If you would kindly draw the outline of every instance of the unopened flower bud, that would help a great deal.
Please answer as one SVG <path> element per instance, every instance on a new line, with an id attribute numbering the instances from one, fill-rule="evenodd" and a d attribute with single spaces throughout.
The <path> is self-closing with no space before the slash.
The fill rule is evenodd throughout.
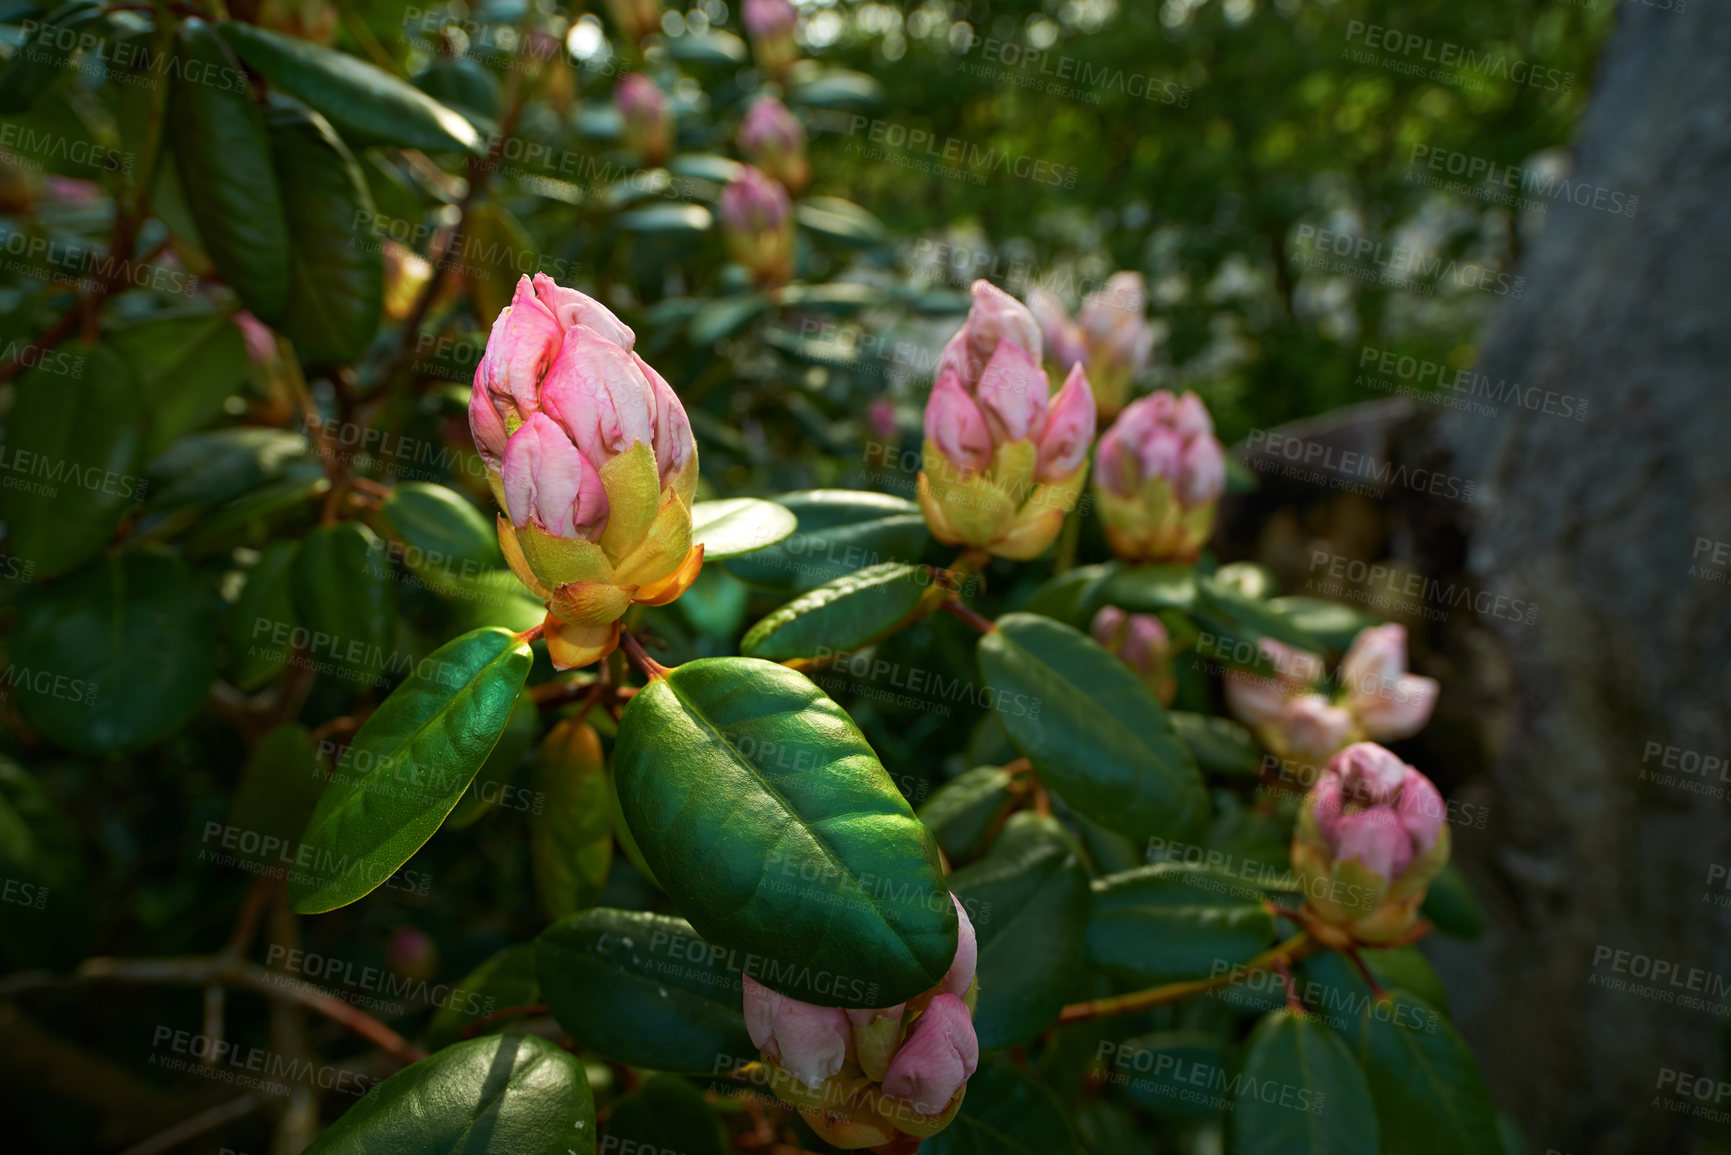
<path id="1" fill-rule="evenodd" d="M 782 76 L 799 56 L 799 51 L 794 39 L 798 15 L 791 0 L 743 0 L 742 19 L 752 45 L 754 57 L 761 68 L 772 76 Z"/>
<path id="2" fill-rule="evenodd" d="M 1055 397 L 1049 397 L 1050 383 L 1039 363 L 1041 338 L 1028 308 L 981 279 L 973 285 L 974 303 L 966 322 L 944 348 L 926 413 L 926 438 L 918 491 L 922 510 L 933 535 L 946 544 L 978 547 L 1000 556 L 1027 561 L 1050 546 L 1080 490 L 1095 425 L 1092 389 L 1078 366 Z"/>
<path id="3" fill-rule="evenodd" d="M 607 10 L 611 21 L 624 40 L 634 45 L 653 32 L 659 30 L 662 17 L 662 0 L 607 0 Z"/>
<path id="4" fill-rule="evenodd" d="M 1203 403 L 1191 392 L 1178 399 L 1163 390 L 1131 403 L 1101 439 L 1095 464 L 1094 483 L 1109 545 L 1119 556 L 1130 562 L 1192 562 L 1212 533 L 1217 503 L 1224 491 L 1224 456 Z"/>
<path id="5" fill-rule="evenodd" d="M 754 1046 L 807 1087 L 817 1090 L 843 1067 L 852 1037 L 848 1015 L 843 1009 L 812 1005 L 770 990 L 746 975 L 742 977 L 744 992 L 744 1019 Z"/>
<path id="6" fill-rule="evenodd" d="M 883 1079 L 884 1094 L 908 1102 L 919 1115 L 940 1115 L 977 1068 L 979 1054 L 977 1038 L 966 1003 L 957 995 L 946 993 L 934 996 L 891 1063 Z"/>
<path id="7" fill-rule="evenodd" d="M 1343 692 L 1340 704 L 1354 716 L 1361 737 L 1377 741 L 1394 741 L 1412 736 L 1424 727 L 1434 710 L 1441 686 L 1433 679 L 1407 673 L 1406 627 L 1392 623 L 1365 629 L 1358 634 L 1343 661 L 1340 673 Z"/>
<path id="8" fill-rule="evenodd" d="M 809 179 L 809 166 L 805 152 L 805 134 L 799 121 L 776 97 L 765 95 L 754 100 L 741 124 L 737 140 L 747 159 L 783 185 L 795 197 L 804 190 Z"/>
<path id="9" fill-rule="evenodd" d="M 1414 924 L 1427 887 L 1449 858 L 1446 806 L 1434 785 L 1422 774 L 1379 745 L 1360 742 L 1334 755 L 1307 797 L 1294 833 L 1292 856 L 1309 908 L 1325 921 L 1343 927 L 1354 939 L 1371 944 L 1396 941 Z"/>
<path id="10" fill-rule="evenodd" d="M 719 208 L 720 219 L 731 255 L 766 285 L 780 284 L 790 278 L 793 270 L 793 237 L 791 201 L 785 188 L 755 167 L 745 164 L 722 191 Z"/>
<path id="11" fill-rule="evenodd" d="M 438 950 L 433 940 L 424 932 L 413 927 L 401 926 L 393 932 L 386 946 L 386 957 L 391 969 L 399 975 L 413 981 L 423 982 L 435 977 L 438 969 Z"/>
<path id="12" fill-rule="evenodd" d="M 1170 638 L 1159 618 L 1151 614 L 1129 614 L 1117 607 L 1107 605 L 1100 610 L 1091 623 L 1090 632 L 1098 643 L 1116 656 L 1136 674 L 1163 705 L 1170 705 L 1176 693 L 1176 679 L 1170 663 Z"/>
<path id="13" fill-rule="evenodd" d="M 1086 343 L 1088 373 L 1095 384 L 1103 416 L 1114 417 L 1125 406 L 1134 380 L 1144 372 L 1152 355 L 1155 333 L 1145 314 L 1148 297 L 1145 282 L 1138 272 L 1116 272 L 1102 289 L 1086 297 L 1076 319 Z"/>
<path id="14" fill-rule="evenodd" d="M 1036 286 L 1029 290 L 1027 302 L 1030 311 L 1037 321 L 1043 338 L 1046 359 L 1062 373 L 1067 373 L 1076 363 L 1088 368 L 1088 350 L 1085 335 L 1080 326 L 1072 319 L 1063 301 L 1046 289 Z M 1110 417 L 1102 407 L 1101 416 Z"/>
<path id="15" fill-rule="evenodd" d="M 635 334 L 600 304 L 539 274 L 520 279 L 512 302 L 495 322 L 475 377 L 470 404 L 471 430 L 504 515 L 499 521 L 500 546 L 514 574 L 550 607 L 544 627 L 550 657 L 558 669 L 576 668 L 606 656 L 618 642 L 619 620 L 632 603 L 664 605 L 688 589 L 701 566 L 702 548 L 691 543 L 691 506 L 697 479 L 696 449 L 685 411 L 666 380 L 632 351 Z"/>
<path id="16" fill-rule="evenodd" d="M 651 165 L 659 165 L 672 151 L 674 120 L 672 109 L 665 94 L 655 83 L 642 73 L 631 72 L 621 80 L 615 90 L 615 103 L 621 117 L 623 142 Z"/>

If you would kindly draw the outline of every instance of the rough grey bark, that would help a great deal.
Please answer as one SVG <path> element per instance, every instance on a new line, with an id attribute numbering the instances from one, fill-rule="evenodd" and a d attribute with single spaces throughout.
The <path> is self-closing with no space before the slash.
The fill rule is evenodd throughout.
<path id="1" fill-rule="evenodd" d="M 1488 483 L 1490 502 L 1471 506 L 1464 566 L 1474 586 L 1539 604 L 1534 625 L 1483 620 L 1494 642 L 1479 665 L 1508 696 L 1477 722 L 1488 756 L 1489 830 L 1458 839 L 1458 859 L 1490 906 L 1494 927 L 1478 944 L 1439 950 L 1459 1024 L 1481 1058 L 1496 1100 L 1522 1123 L 1535 1152 L 1610 1153 L 1720 1149 L 1727 1128 L 1665 1105 L 1685 1097 L 1660 1087 L 1661 1070 L 1730 1078 L 1719 1015 L 1600 984 L 1606 979 L 1643 982 L 1604 958 L 1606 949 L 1636 956 L 1706 973 L 1696 991 L 1661 980 L 1668 997 L 1731 1005 L 1731 912 L 1716 907 L 1731 860 L 1731 771 L 1690 773 L 1643 754 L 1654 744 L 1731 757 L 1731 589 L 1723 574 L 1731 539 L 1731 4 L 1690 0 L 1683 12 L 1622 4 L 1575 151 L 1575 182 L 1640 197 L 1634 218 L 1558 202 L 1523 263 L 1527 292 L 1493 317 L 1478 369 L 1489 377 L 1590 402 L 1585 421 L 1521 409 L 1492 418 L 1451 412 L 1431 432 L 1452 471 Z"/>

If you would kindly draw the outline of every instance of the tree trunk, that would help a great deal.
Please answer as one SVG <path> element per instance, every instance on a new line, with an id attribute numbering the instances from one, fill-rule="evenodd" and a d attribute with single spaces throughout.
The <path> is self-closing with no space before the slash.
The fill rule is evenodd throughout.
<path id="1" fill-rule="evenodd" d="M 1496 417 L 1450 411 L 1429 432 L 1452 472 L 1488 486 L 1487 499 L 1467 507 L 1464 566 L 1474 588 L 1538 605 L 1533 624 L 1481 616 L 1505 708 L 1480 719 L 1491 738 L 1483 793 L 1489 828 L 1457 838 L 1457 858 L 1489 906 L 1493 927 L 1478 943 L 1436 947 L 1459 1023 L 1483 1063 L 1494 1099 L 1521 1122 L 1535 1153 L 1699 1151 L 1725 1129 L 1690 1112 L 1696 1105 L 1731 1113 L 1731 1083 L 1724 1102 L 1679 1089 L 1677 1075 L 1728 1078 L 1720 1006 L 1731 1006 L 1731 936 L 1727 935 L 1731 849 L 1731 726 L 1731 291 L 1731 6 L 1721 0 L 1689 0 L 1683 12 L 1623 3 L 1575 150 L 1576 207 L 1558 195 L 1522 269 L 1527 291 L 1501 307 L 1489 329 L 1477 372 L 1527 388 L 1526 409 L 1503 403 Z M 1633 218 L 1590 205 L 1597 188 L 1639 197 Z M 1544 409 L 1563 410 L 1565 397 L 1587 400 L 1584 421 Z"/>

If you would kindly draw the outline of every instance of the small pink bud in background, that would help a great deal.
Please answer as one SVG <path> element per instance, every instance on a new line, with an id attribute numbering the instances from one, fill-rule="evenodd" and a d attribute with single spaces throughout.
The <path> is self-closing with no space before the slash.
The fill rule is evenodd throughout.
<path id="1" fill-rule="evenodd" d="M 967 1006 L 959 996 L 945 992 L 933 998 L 889 1066 L 882 1083 L 885 1095 L 905 1101 L 922 1115 L 940 1114 L 977 1068 L 979 1055 L 977 1038 Z"/>
<path id="2" fill-rule="evenodd" d="M 1151 614 L 1128 614 L 1116 606 L 1106 606 L 1097 612 L 1090 626 L 1090 633 L 1101 646 L 1112 652 L 1140 678 L 1163 705 L 1170 704 L 1176 693 L 1176 680 L 1170 664 L 1170 637 L 1159 618 Z"/>
<path id="3" fill-rule="evenodd" d="M 866 425 L 872 436 L 881 441 L 893 441 L 899 434 L 900 430 L 896 406 L 888 397 L 876 397 L 868 404 L 866 415 Z"/>
<path id="4" fill-rule="evenodd" d="M 1065 304 L 1054 294 L 1037 286 L 1029 290 L 1027 298 L 1028 308 L 1038 324 L 1044 342 L 1046 359 L 1062 373 L 1068 373 L 1073 366 L 1081 363 L 1085 369 L 1089 360 L 1086 338 L 1080 326 L 1071 319 Z"/>
<path id="5" fill-rule="evenodd" d="M 1279 723 L 1284 755 L 1319 763 L 1327 759 L 1351 740 L 1355 724 L 1352 715 L 1319 694 L 1303 694 L 1288 700 Z"/>
<path id="6" fill-rule="evenodd" d="M 1132 562 L 1193 562 L 1212 531 L 1217 504 L 1225 489 L 1225 460 L 1205 407 L 1193 393 L 1178 399 L 1164 390 L 1131 402 L 1102 437 L 1096 457 L 1094 481 L 1109 544 L 1120 557 Z"/>
<path id="7" fill-rule="evenodd" d="M 607 0 L 607 9 L 611 22 L 623 39 L 632 44 L 636 44 L 646 36 L 659 30 L 662 17 L 662 0 Z"/>
<path id="8" fill-rule="evenodd" d="M 784 185 L 790 193 L 797 196 L 806 187 L 810 172 L 805 153 L 805 134 L 799 121 L 776 97 L 765 95 L 754 100 L 741 124 L 737 140 L 747 159 Z"/>
<path id="9" fill-rule="evenodd" d="M 724 188 L 720 196 L 719 214 L 725 237 L 734 259 L 758 276 L 760 283 L 777 284 L 791 277 L 793 260 L 792 205 L 786 189 L 757 168 L 743 164 L 738 174 Z"/>
<path id="10" fill-rule="evenodd" d="M 1086 363 L 1090 376 L 1095 382 L 1103 414 L 1110 418 L 1116 415 L 1128 399 L 1134 380 L 1144 372 L 1151 358 L 1156 333 L 1145 316 L 1148 298 L 1145 282 L 1139 273 L 1123 271 L 1113 274 L 1104 287 L 1086 298 L 1077 316 L 1077 327 L 1087 347 Z"/>
<path id="11" fill-rule="evenodd" d="M 1344 815 L 1337 823 L 1335 841 L 1335 859 L 1340 862 L 1357 861 L 1373 874 L 1386 881 L 1391 881 L 1405 870 L 1413 855 L 1412 841 L 1391 810 L 1379 808 Z"/>
<path id="12" fill-rule="evenodd" d="M 650 165 L 660 164 L 671 153 L 674 127 L 673 111 L 665 93 L 651 80 L 641 73 L 634 72 L 626 75 L 615 88 L 614 100 L 621 117 L 623 142 Z"/>
<path id="13" fill-rule="evenodd" d="M 808 1088 L 817 1088 L 843 1068 L 851 1035 L 849 1016 L 843 1009 L 815 1006 L 773 991 L 742 975 L 744 994 L 744 1019 L 754 1046 Z"/>
<path id="14" fill-rule="evenodd" d="M 390 968 L 398 974 L 415 981 L 424 981 L 436 976 L 438 964 L 438 950 L 431 937 L 414 927 L 402 926 L 393 931 L 386 945 L 386 958 Z"/>
<path id="15" fill-rule="evenodd" d="M 1324 665 L 1321 657 L 1266 637 L 1259 641 L 1259 648 L 1272 664 L 1272 671 L 1229 671 L 1224 678 L 1225 697 L 1232 712 L 1242 721 L 1253 728 L 1277 726 L 1284 717 L 1287 701 L 1310 690 L 1323 677 Z"/>
<path id="16" fill-rule="evenodd" d="M 753 48 L 753 52 L 759 66 L 774 76 L 780 76 L 798 59 L 799 51 L 794 41 L 794 34 L 797 27 L 798 14 L 791 0 L 742 0 L 742 19 Z"/>
<path id="17" fill-rule="evenodd" d="M 1329 770 L 1338 776 L 1344 800 L 1370 805 L 1386 805 L 1394 801 L 1406 779 L 1409 768 L 1398 756 L 1376 743 L 1360 742 L 1341 750 L 1330 763 Z"/>
<path id="18" fill-rule="evenodd" d="M 1394 623 L 1365 629 L 1357 635 L 1339 670 L 1344 692 L 1341 704 L 1355 716 L 1361 733 L 1372 740 L 1387 741 L 1409 737 L 1421 730 L 1433 715 L 1441 685 L 1433 679 L 1407 673 L 1407 644 L 1405 627 Z"/>

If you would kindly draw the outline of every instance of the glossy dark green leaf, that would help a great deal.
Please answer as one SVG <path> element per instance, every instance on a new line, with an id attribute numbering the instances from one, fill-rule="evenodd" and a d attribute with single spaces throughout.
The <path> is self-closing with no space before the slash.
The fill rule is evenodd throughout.
<path id="1" fill-rule="evenodd" d="M 682 919 L 643 912 L 598 908 L 579 913 L 550 926 L 536 940 L 539 981 L 545 998 L 559 1025 L 583 1046 L 619 1063 L 676 1073 L 706 1074 L 727 1070 L 758 1057 L 743 1021 L 741 970 L 749 956 L 710 946 Z"/>
<path id="2" fill-rule="evenodd" d="M 1234 965 L 1246 963 L 1274 942 L 1275 924 L 1254 887 L 1229 875 L 1176 863 L 1159 863 L 1096 880 L 1093 884 L 1093 907 L 1085 941 L 1089 963 L 1140 986 L 1215 976 Z"/>
<path id="3" fill-rule="evenodd" d="M 982 637 L 978 649 L 982 672 L 1005 727 L 1049 788 L 1090 819 L 1134 838 L 1180 834 L 1195 829 L 1205 818 L 1209 803 L 1196 765 L 1145 685 L 1121 662 L 1077 629 L 1032 614 L 1009 614 L 998 620 L 996 630 Z"/>
<path id="4" fill-rule="evenodd" d="M 454 1044 L 382 1081 L 361 1097 L 306 1150 L 307 1155 L 495 1155 L 592 1155 L 596 1151 L 594 1102 L 581 1061 L 536 1035 L 493 1035 Z"/>
<path id="5" fill-rule="evenodd" d="M 776 502 L 795 514 L 799 527 L 781 543 L 729 561 L 726 568 L 738 578 L 760 588 L 792 592 L 813 589 L 862 567 L 892 561 L 917 561 L 929 538 L 918 505 L 891 495 L 849 490 L 812 490 L 781 495 Z"/>
<path id="6" fill-rule="evenodd" d="M 484 569 L 497 569 L 505 565 L 497 543 L 496 527 L 471 502 L 447 486 L 411 481 L 399 483 L 382 504 L 380 511 L 394 539 L 403 544 L 402 561 L 419 576 L 474 576 Z"/>
<path id="7" fill-rule="evenodd" d="M 229 823 L 235 834 L 232 851 L 245 869 L 253 873 L 281 875 L 294 862 L 305 828 L 318 800 L 324 781 L 315 744 L 306 728 L 298 724 L 283 724 L 266 733 L 249 756 L 229 811 Z"/>
<path id="8" fill-rule="evenodd" d="M 709 209 L 701 205 L 686 203 L 654 204 L 622 213 L 614 219 L 617 226 L 632 232 L 666 234 L 693 234 L 709 231 L 714 219 Z"/>
<path id="9" fill-rule="evenodd" d="M 611 791 L 600 741 L 592 725 L 571 717 L 553 726 L 537 753 L 530 785 L 534 801 L 529 820 L 531 861 L 541 910 L 552 921 L 599 903 L 612 857 Z"/>
<path id="10" fill-rule="evenodd" d="M 407 655 L 393 649 L 395 614 L 395 592 L 384 544 L 369 530 L 353 521 L 315 528 L 305 536 L 295 562 L 294 591 L 296 609 L 308 634 L 291 636 L 291 643 L 302 646 L 313 669 L 358 686 L 376 687 L 411 664 Z"/>
<path id="11" fill-rule="evenodd" d="M 941 980 L 956 952 L 956 915 L 939 869 L 937 848 L 848 715 L 803 675 L 773 663 L 743 657 L 690 661 L 635 694 L 621 719 L 613 764 L 622 810 L 656 879 L 703 937 L 721 946 L 758 955 L 765 961 L 760 983 L 805 1001 L 832 1006 L 888 1006 L 912 997 Z"/>
<path id="12" fill-rule="evenodd" d="M 1325 643 L 1333 649 L 1345 650 L 1361 630 L 1379 624 L 1380 618 L 1341 603 L 1299 596 L 1272 598 L 1268 603 L 1269 607 L 1282 615 L 1297 628 Z"/>
<path id="13" fill-rule="evenodd" d="M 1077 1155 L 1076 1140 L 1062 1104 L 1037 1078 L 1005 1057 L 983 1056 L 976 1074 L 969 1081 L 966 1094 L 955 1120 L 943 1131 L 920 1145 L 921 1155 Z"/>
<path id="14" fill-rule="evenodd" d="M 285 668 L 292 653 L 290 645 L 295 627 L 300 624 L 293 597 L 294 562 L 298 554 L 298 541 L 273 542 L 246 574 L 245 582 L 228 616 L 228 670 L 236 686 L 249 692 L 262 686 Z"/>
<path id="15" fill-rule="evenodd" d="M 309 365 L 340 364 L 357 359 L 366 349 L 380 323 L 384 288 L 383 258 L 356 225 L 374 217 L 373 201 L 354 158 L 324 117 L 295 106 L 273 108 L 268 118 L 268 130 L 290 236 L 290 295 L 280 329 L 293 342 L 297 355 Z"/>
<path id="16" fill-rule="evenodd" d="M 229 22 L 220 26 L 224 38 L 245 62 L 272 83 L 324 115 L 354 145 L 389 144 L 432 151 L 481 151 L 481 137 L 466 119 L 409 84 L 352 55 L 252 25 Z"/>
<path id="17" fill-rule="evenodd" d="M 1000 767 L 982 766 L 966 771 L 940 786 L 917 810 L 918 817 L 932 832 L 943 852 L 953 861 L 974 858 L 984 849 L 986 837 L 1016 800 L 1010 789 L 1014 777 Z"/>
<path id="18" fill-rule="evenodd" d="M 675 175 L 692 177 L 722 186 L 737 178 L 742 167 L 741 162 L 727 156 L 710 153 L 681 153 L 670 158 L 667 163 L 668 170 Z"/>
<path id="19" fill-rule="evenodd" d="M 408 678 L 368 717 L 337 763 L 306 830 L 307 861 L 288 877 L 291 908 L 300 913 L 319 913 L 356 901 L 389 879 L 438 829 L 501 736 L 533 659 L 528 645 L 503 630 L 479 630 L 449 642 L 418 664 Z"/>
<path id="20" fill-rule="evenodd" d="M 0 516 L 6 524 L 7 552 L 33 564 L 36 578 L 62 574 L 96 553 L 112 536 L 122 517 L 149 491 L 145 478 L 135 475 L 142 441 L 137 379 L 123 359 L 100 344 L 74 347 L 80 376 L 51 372 L 47 361 L 25 374 L 17 383 L 0 450 Z"/>
<path id="21" fill-rule="evenodd" d="M 289 430 L 244 426 L 190 434 L 178 438 L 149 462 L 150 498 L 153 511 L 166 512 L 219 505 L 289 475 L 296 466 L 310 465 L 322 475 L 306 436 Z"/>
<path id="22" fill-rule="evenodd" d="M 1229 719 L 1181 711 L 1168 711 L 1168 718 L 1176 735 L 1189 751 L 1199 768 L 1205 772 L 1236 776 L 1255 776 L 1261 767 L 1262 751 L 1252 735 L 1241 725 Z"/>
<path id="23" fill-rule="evenodd" d="M 437 1049 L 459 1042 L 465 1030 L 508 1008 L 530 1006 L 542 1001 L 536 973 L 536 949 L 533 942 L 523 942 L 504 949 L 484 961 L 455 985 L 455 991 L 436 1010 L 427 1027 L 427 1047 Z M 486 1030 L 497 1032 L 498 1025 L 488 1023 Z"/>
<path id="24" fill-rule="evenodd" d="M 1422 914 L 1444 933 L 1458 938 L 1475 939 L 1482 935 L 1487 925 L 1487 916 L 1465 877 L 1453 863 L 1446 865 L 1430 885 L 1422 907 Z"/>
<path id="25" fill-rule="evenodd" d="M 1194 1029 L 1155 1032 L 1099 1048 L 1108 1084 L 1153 1113 L 1164 1118 L 1219 1118 L 1230 1099 L 1226 1036 Z"/>
<path id="26" fill-rule="evenodd" d="M 175 732 L 198 711 L 216 674 L 217 651 L 215 599 L 196 584 L 184 563 L 175 557 L 150 551 L 100 559 L 51 586 L 33 587 L 20 599 L 4 676 L 27 720 L 48 739 L 71 750 L 105 753 L 147 746 Z"/>
<path id="27" fill-rule="evenodd" d="M 838 652 L 852 652 L 900 629 L 916 616 L 934 587 L 932 577 L 918 566 L 892 562 L 862 569 L 799 596 L 756 624 L 740 641 L 740 653 L 778 662 L 799 658 L 818 658 Z"/>
<path id="28" fill-rule="evenodd" d="M 871 76 L 847 69 L 830 69 L 807 82 L 798 85 L 791 94 L 791 99 L 796 103 L 816 108 L 839 109 L 856 111 L 874 108 L 883 102 L 884 96 L 882 85 Z"/>
<path id="29" fill-rule="evenodd" d="M 215 312 L 150 319 L 116 329 L 109 340 L 138 375 L 148 413 L 149 427 L 144 453 L 153 456 L 180 435 L 205 427 L 222 414 L 225 399 L 246 387 L 249 363 L 244 337 L 231 317 Z"/>
<path id="30" fill-rule="evenodd" d="M 748 293 L 707 302 L 691 318 L 689 330 L 692 342 L 700 346 L 709 346 L 732 335 L 769 307 L 770 301 L 759 293 Z"/>
<path id="31" fill-rule="evenodd" d="M 1116 605 L 1130 612 L 1152 613 L 1164 609 L 1188 609 L 1196 602 L 1197 578 L 1193 567 L 1181 565 L 1154 565 L 1132 566 L 1112 562 L 1105 570 L 1096 603 L 1087 607 L 1092 610 L 1103 604 Z"/>
<path id="32" fill-rule="evenodd" d="M 1379 1128 L 1368 1085 L 1349 1047 L 1333 1032 L 1315 1021 L 1280 1009 L 1263 1018 L 1249 1037 L 1235 1085 L 1229 1131 L 1229 1155 L 1379 1155 Z"/>
<path id="33" fill-rule="evenodd" d="M 413 79 L 414 86 L 444 106 L 461 113 L 473 123 L 481 133 L 490 132 L 498 119 L 501 107 L 502 87 L 498 78 L 479 61 L 465 56 L 437 57 Z"/>
<path id="34" fill-rule="evenodd" d="M 173 150 L 180 186 L 206 251 L 226 284 L 232 287 L 251 312 L 271 326 L 281 323 L 289 307 L 291 241 L 264 115 L 252 96 L 244 70 L 212 25 L 188 18 L 177 31 L 177 67 L 174 71 L 165 135 Z M 246 26 L 224 22 L 222 30 Z"/>
<path id="35" fill-rule="evenodd" d="M 1050 1028 L 1082 982 L 1084 936 L 1087 929 L 1091 897 L 1088 875 L 1075 843 L 1055 820 L 1025 812 L 1013 816 L 985 859 L 950 875 L 950 885 L 971 919 L 977 936 L 979 992 L 974 1024 L 982 1050 L 1024 1045 Z"/>
<path id="36" fill-rule="evenodd" d="M 76 0 L 50 9 L 39 29 L 25 39 L 0 69 L 0 116 L 23 113 L 66 69 L 79 34 L 94 31 L 90 26 L 101 20 L 101 5 L 83 0 Z"/>
<path id="37" fill-rule="evenodd" d="M 795 221 L 803 228 L 826 238 L 862 248 L 888 243 L 888 233 L 882 223 L 866 209 L 846 199 L 830 196 L 812 196 L 799 201 L 794 207 Z"/>
<path id="38" fill-rule="evenodd" d="M 1315 653 L 1323 652 L 1324 647 L 1318 639 L 1294 623 L 1292 619 L 1272 608 L 1267 603 L 1245 595 L 1232 586 L 1213 577 L 1199 576 L 1196 580 L 1196 590 L 1193 611 L 1201 626 L 1228 637 L 1255 644 L 1264 636 Z"/>
<path id="39" fill-rule="evenodd" d="M 666 44 L 668 55 L 678 61 L 719 66 L 739 65 L 747 59 L 746 43 L 737 36 L 724 31 L 712 30 L 702 34 L 689 34 L 668 40 Z"/>
<path id="40" fill-rule="evenodd" d="M 1302 961 L 1295 971 L 1302 984 L 1299 990 L 1307 1006 L 1313 1010 L 1318 1020 L 1336 1029 L 1346 1040 L 1355 1041 L 1361 1014 L 1374 995 L 1361 974 L 1343 954 L 1327 951 Z M 1384 949 L 1361 948 L 1358 955 L 1380 987 L 1387 989 L 1398 988 L 1412 992 L 1446 1015 L 1448 1011 L 1447 997 L 1439 977 L 1416 946 Z"/>
<path id="41" fill-rule="evenodd" d="M 706 1102 L 703 1093 L 688 1081 L 671 1075 L 653 1075 L 643 1081 L 633 1093 L 620 1100 L 609 1115 L 602 1144 L 605 1151 L 643 1155 L 724 1155 L 730 1148 L 719 1120 Z"/>
<path id="42" fill-rule="evenodd" d="M 693 503 L 692 512 L 692 542 L 704 546 L 704 561 L 717 561 L 752 553 L 780 542 L 794 532 L 798 522 L 793 514 L 778 503 L 750 498 L 733 498 Z"/>
<path id="43" fill-rule="evenodd" d="M 1383 1155 L 1455 1155 L 1466 1152 L 1500 1155 L 1501 1143 L 1495 1114 L 1477 1064 L 1469 1048 L 1447 1019 L 1415 995 L 1395 989 L 1388 998 L 1370 1002 L 1361 1013 L 1356 1055 L 1368 1082 L 1380 1125 Z"/>
<path id="44" fill-rule="evenodd" d="M 532 788 L 516 785 L 524 757 L 535 737 L 539 722 L 539 708 L 527 692 L 519 694 L 500 739 L 443 825 L 444 830 L 462 830 L 496 807 L 521 815 L 532 814 L 536 804 Z"/>

